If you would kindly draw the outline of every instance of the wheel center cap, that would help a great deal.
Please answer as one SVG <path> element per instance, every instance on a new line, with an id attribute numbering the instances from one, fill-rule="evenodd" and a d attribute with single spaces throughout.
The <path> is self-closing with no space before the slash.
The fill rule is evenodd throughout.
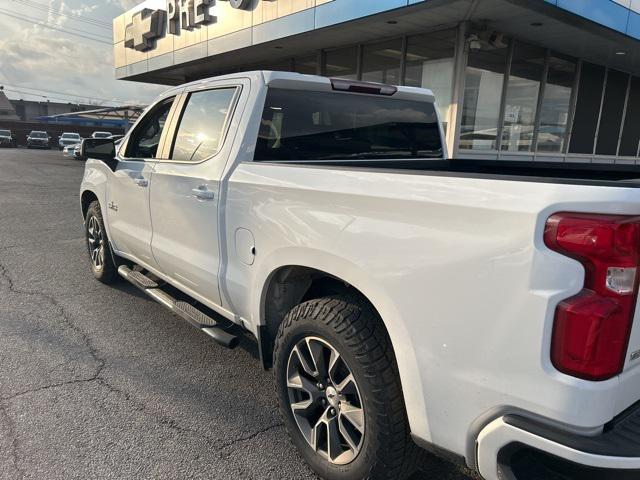
<path id="1" fill-rule="evenodd" d="M 335 388 L 330 386 L 331 387 L 327 387 L 326 392 L 326 396 L 329 403 L 333 408 L 337 408 L 340 402 L 338 394 Z"/>

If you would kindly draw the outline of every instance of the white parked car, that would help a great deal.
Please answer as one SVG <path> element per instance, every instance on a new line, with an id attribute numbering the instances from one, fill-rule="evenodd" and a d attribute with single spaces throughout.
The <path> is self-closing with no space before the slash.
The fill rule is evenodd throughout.
<path id="1" fill-rule="evenodd" d="M 7 148 L 15 148 L 16 146 L 15 137 L 10 130 L 0 129 L 0 148 L 4 147 Z"/>
<path id="2" fill-rule="evenodd" d="M 92 133 L 92 138 L 97 139 L 111 139 L 113 135 L 109 132 L 105 132 L 97 131 Z"/>
<path id="3" fill-rule="evenodd" d="M 80 151 L 81 145 L 80 143 L 78 144 L 70 145 L 66 147 L 65 147 L 63 151 L 65 156 L 77 159 L 80 159 Z"/>
<path id="4" fill-rule="evenodd" d="M 63 133 L 58 140 L 58 146 L 59 150 L 64 150 L 66 147 L 79 144 L 82 140 L 82 137 L 77 133 Z"/>
<path id="5" fill-rule="evenodd" d="M 294 444 L 318 475 L 331 480 L 407 478 L 425 449 L 474 469 L 486 479 L 640 478 L 640 313 L 636 313 L 640 258 L 640 184 L 635 167 L 530 163 L 448 159 L 432 93 L 428 90 L 336 80 L 291 73 L 253 72 L 208 79 L 170 90 L 148 109 L 117 149 L 111 140 L 85 140 L 81 151 L 88 159 L 80 194 L 92 271 L 97 279 L 108 284 L 121 276 L 223 345 L 234 346 L 237 341 L 232 325 L 257 337 L 263 366 L 274 369 L 277 401 Z M 190 297 L 190 303 L 173 297 L 163 285 L 171 285 Z"/>

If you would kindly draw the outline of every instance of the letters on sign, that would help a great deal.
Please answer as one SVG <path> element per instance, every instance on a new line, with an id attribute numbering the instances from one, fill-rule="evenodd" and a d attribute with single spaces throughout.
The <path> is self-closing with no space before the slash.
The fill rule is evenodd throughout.
<path id="1" fill-rule="evenodd" d="M 182 29 L 190 31 L 196 28 L 216 22 L 217 18 L 211 14 L 210 10 L 216 1 L 228 1 L 232 8 L 246 10 L 251 8 L 252 0 L 167 0 L 167 10 L 157 10 L 145 9 L 133 15 L 132 22 L 126 27 L 125 36 L 125 47 L 141 51 L 146 51 L 153 48 L 157 39 L 165 36 L 165 32 L 174 35 L 179 35 Z"/>

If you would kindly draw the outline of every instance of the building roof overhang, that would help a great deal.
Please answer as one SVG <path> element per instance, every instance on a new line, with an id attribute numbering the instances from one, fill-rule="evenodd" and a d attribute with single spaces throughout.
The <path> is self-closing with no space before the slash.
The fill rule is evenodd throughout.
<path id="1" fill-rule="evenodd" d="M 558 52 L 640 75 L 640 54 L 639 41 L 630 36 L 562 9 L 542 0 L 428 0 L 325 27 L 301 29 L 298 25 L 309 21 L 306 10 L 273 20 L 272 38 L 265 34 L 253 35 L 250 28 L 169 51 L 159 56 L 148 55 L 148 59 L 116 69 L 117 76 L 129 80 L 174 85 L 198 79 L 241 70 L 251 67 L 261 67 L 269 62 L 330 48 L 452 27 L 466 21 L 483 29 L 491 29 Z"/>

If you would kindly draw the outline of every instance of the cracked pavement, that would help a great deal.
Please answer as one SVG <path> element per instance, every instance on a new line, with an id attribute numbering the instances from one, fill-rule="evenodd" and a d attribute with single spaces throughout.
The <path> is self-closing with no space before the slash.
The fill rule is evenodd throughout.
<path id="1" fill-rule="evenodd" d="M 257 359 L 257 346 L 250 337 L 242 339 L 240 347 L 229 352 L 125 283 L 107 287 L 94 280 L 89 269 L 77 196 L 84 165 L 55 151 L 0 150 L 0 479 L 146 479 L 150 478 L 191 479 L 316 479 L 290 444 L 278 413 L 271 372 L 263 372 Z M 430 457 L 416 479 L 470 480 L 464 470 Z"/>

